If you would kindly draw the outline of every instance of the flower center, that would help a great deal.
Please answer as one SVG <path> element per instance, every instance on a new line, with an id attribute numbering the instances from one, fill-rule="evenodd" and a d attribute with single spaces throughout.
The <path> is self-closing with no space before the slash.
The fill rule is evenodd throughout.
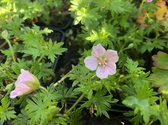
<path id="1" fill-rule="evenodd" d="M 101 57 L 99 58 L 98 59 L 98 65 L 104 67 L 107 65 L 107 59 L 105 57 Z"/>

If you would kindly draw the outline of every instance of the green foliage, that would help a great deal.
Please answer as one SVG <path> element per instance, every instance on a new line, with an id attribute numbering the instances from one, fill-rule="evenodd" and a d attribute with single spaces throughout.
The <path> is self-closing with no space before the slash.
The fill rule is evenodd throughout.
<path id="1" fill-rule="evenodd" d="M 35 61 L 38 57 L 40 60 L 46 57 L 52 61 L 50 62 L 54 62 L 54 60 L 56 57 L 56 55 L 60 55 L 66 50 L 65 48 L 61 48 L 63 44 L 63 43 L 59 42 L 61 43 L 52 42 L 51 39 L 48 42 L 44 40 L 44 34 L 46 35 L 52 32 L 52 31 L 47 28 L 46 28 L 42 30 L 37 26 L 34 25 L 33 28 L 26 27 L 28 28 L 23 29 L 23 34 L 22 34 L 19 36 L 24 42 L 23 50 L 21 50 L 19 51 L 24 53 L 24 56 L 29 56 L 31 55 Z"/>
<path id="2" fill-rule="evenodd" d="M 168 73 L 168 69 L 167 64 L 168 66 L 167 60 L 168 62 L 167 58 L 168 60 L 168 54 L 167 54 L 163 52 L 159 51 L 156 56 L 155 54 L 153 57 L 153 62 L 154 60 L 153 65 L 156 67 L 153 67 L 152 71 L 154 72 L 150 75 L 149 79 L 150 78 L 154 86 L 158 87 L 159 88 L 159 92 L 163 94 L 167 99 L 168 95 L 168 84 L 167 86 L 168 80 L 168 76 L 167 78 Z"/>
<path id="3" fill-rule="evenodd" d="M 167 125 L 168 123 L 168 118 L 167 120 L 168 115 L 168 111 L 167 104 L 166 100 L 161 100 L 160 98 L 160 104 L 158 110 L 158 115 L 157 113 L 158 117 L 159 121 L 160 121 L 161 125 Z"/>
<path id="4" fill-rule="evenodd" d="M 4 122 L 12 119 L 16 118 L 15 112 L 16 113 L 14 110 L 14 107 L 11 107 L 10 105 L 10 101 L 5 97 L 1 100 L 0 111 L 0 125 L 3 125 Z"/>
<path id="5" fill-rule="evenodd" d="M 5 79 L 8 80 L 6 79 L 10 80 L 14 80 L 16 77 L 16 75 L 12 72 L 11 68 L 8 63 L 4 63 L 6 64 L 0 64 L 0 73 L 1 71 L 0 79 L 3 79 L 1 80 Z"/>
<path id="6" fill-rule="evenodd" d="M 137 125 L 144 122 L 146 124 L 148 124 L 149 123 L 151 118 L 157 114 L 157 108 L 156 102 L 158 99 L 155 95 L 154 91 L 151 89 L 150 82 L 147 77 L 149 73 L 146 73 L 142 70 L 145 70 L 141 67 L 138 67 L 138 62 L 135 62 L 130 59 L 127 59 L 127 61 L 125 65 L 129 74 L 126 76 L 128 80 L 129 76 L 131 80 L 126 83 L 133 87 L 129 89 L 126 91 L 132 91 L 132 93 L 130 92 L 130 94 L 123 100 L 123 104 L 127 106 L 132 108 L 135 111 L 128 113 L 126 114 L 130 116 L 134 116 L 134 117 L 131 121 L 136 125 Z M 137 120 L 141 118 L 144 120 Z"/>
<path id="7" fill-rule="evenodd" d="M 157 101 L 156 100 L 155 98 L 147 99 L 141 99 L 137 98 L 134 96 L 130 96 L 126 98 L 123 102 L 124 105 L 125 103 L 125 105 L 134 109 L 134 115 L 136 116 L 138 115 L 143 116 L 143 121 L 144 119 L 145 124 L 148 124 L 150 120 L 151 116 L 154 116 L 152 115 L 157 113 L 156 111 L 156 107 L 157 106 L 153 105 L 153 102 Z M 136 122 L 135 120 L 134 122 Z"/>
<path id="8" fill-rule="evenodd" d="M 29 123 L 35 125 L 35 124 L 39 124 L 43 125 L 49 123 L 51 119 L 52 119 L 58 115 L 60 110 L 59 106 L 58 108 L 57 105 L 57 100 L 59 99 L 59 95 L 54 89 L 50 88 L 48 89 L 46 90 L 48 91 L 42 91 L 38 93 L 33 97 L 31 97 L 31 98 L 27 100 L 27 104 L 25 108 L 25 110 L 29 119 L 30 119 Z"/>
<path id="9" fill-rule="evenodd" d="M 72 0 L 68 1 L 62 0 L 0 0 L 0 29 L 1 33 L 0 42 L 0 96 L 1 100 L 0 111 L 0 124 L 29 125 L 82 125 L 83 113 L 83 109 L 88 109 L 91 113 L 97 117 L 103 115 L 109 118 L 111 117 L 108 112 L 114 103 L 121 102 L 126 106 L 133 109 L 124 114 L 131 119 L 132 124 L 137 125 L 142 124 L 149 125 L 158 119 L 162 125 L 168 125 L 168 109 L 167 107 L 168 91 L 168 55 L 161 51 L 156 55 L 152 57 L 153 63 L 152 73 L 146 68 L 151 61 L 150 56 L 158 50 L 167 51 L 168 42 L 167 41 L 167 33 L 168 29 L 167 20 L 168 11 L 167 2 L 156 0 L 151 2 L 131 0 Z M 119 62 L 116 63 L 117 68 L 116 73 L 104 79 L 99 79 L 96 75 L 95 71 L 91 71 L 84 66 L 84 58 L 90 55 L 91 50 L 88 50 L 91 46 L 101 44 L 106 48 L 116 50 L 119 56 Z M 65 46 L 69 46 L 71 50 L 77 42 L 82 42 L 76 47 L 79 47 L 79 51 L 82 56 L 76 66 L 72 65 L 72 70 L 60 78 L 58 82 L 50 84 L 49 78 L 60 75 L 54 73 L 52 66 L 57 57 L 67 50 L 63 45 L 63 41 L 56 41 L 52 40 L 52 35 L 53 31 L 48 27 L 57 25 L 61 24 L 61 28 L 53 27 L 64 33 L 66 42 Z M 42 81 L 41 85 L 45 85 L 47 89 L 41 86 L 39 89 L 29 94 L 13 99 L 8 99 L 7 97 L 13 88 L 21 69 L 28 70 L 38 78 L 40 82 Z M 75 27 L 70 24 L 67 29 L 61 30 L 62 22 L 67 21 L 67 23 L 71 23 L 69 15 L 73 16 L 74 24 L 79 26 Z M 60 67 L 58 72 L 62 72 L 62 67 Z M 71 36 L 65 31 L 72 32 Z M 77 99 L 72 105 L 72 101 Z M 2 61 L 1 56 L 4 58 Z M 42 27 L 37 25 L 43 25 Z"/>
<path id="10" fill-rule="evenodd" d="M 75 19 L 74 24 L 82 23 L 82 27 L 83 31 L 81 36 L 85 42 L 89 44 L 91 41 L 91 44 L 100 43 L 104 45 L 108 45 L 112 48 L 115 48 L 121 52 L 130 50 L 134 51 L 135 50 L 138 52 L 134 55 L 142 54 L 148 51 L 149 52 L 156 48 L 163 50 L 167 46 L 167 42 L 162 36 L 162 32 L 166 32 L 166 28 L 162 24 L 162 23 L 157 21 L 151 17 L 149 15 L 156 12 L 157 8 L 154 4 L 154 2 L 150 3 L 142 2 L 143 3 L 138 2 L 121 0 L 90 0 L 89 2 L 84 0 L 71 0 L 71 5 L 70 9 L 73 13 Z M 104 24 L 108 24 L 108 30 L 104 28 Z M 128 47 L 131 43 L 133 46 L 129 48 Z M 142 21 L 139 25 L 138 21 Z M 144 17 L 144 20 L 139 18 Z M 145 13 L 151 13 L 148 15 Z M 108 32 L 111 30 L 114 32 Z"/>
<path id="11" fill-rule="evenodd" d="M 111 31 L 107 32 L 109 31 L 105 31 L 109 29 L 105 29 L 103 26 L 100 30 L 100 31 L 97 32 L 93 30 L 89 36 L 85 38 L 87 39 L 85 40 L 88 40 L 92 42 L 98 41 L 96 42 L 100 43 L 107 44 L 109 43 L 109 37 L 111 34 L 112 33 L 108 33 Z"/>
<path id="12" fill-rule="evenodd" d="M 111 93 L 111 91 L 115 91 L 118 86 L 117 86 L 115 81 L 115 77 L 112 76 L 108 79 L 100 80 L 96 78 L 94 73 L 89 71 L 86 67 L 83 67 L 83 61 L 82 59 L 81 62 L 76 66 L 74 66 L 68 77 L 71 79 L 69 80 L 73 80 L 73 82 L 72 86 L 75 87 L 74 90 L 75 93 L 78 94 L 82 93 L 84 96 L 84 97 L 88 99 L 82 106 L 82 107 L 86 107 L 89 108 L 94 107 L 94 108 L 96 112 L 96 116 L 99 116 L 104 115 L 109 118 L 110 117 L 107 112 L 110 108 L 112 103 L 116 103 L 116 100 L 111 97 L 113 97 Z M 110 95 L 106 94 L 109 93 L 110 93 Z M 83 77 L 84 76 L 86 77 Z"/>
<path id="13" fill-rule="evenodd" d="M 11 53 L 14 55 L 16 53 L 24 56 L 19 57 L 22 58 L 21 60 L 18 58 L 17 62 L 14 62 L 12 65 L 12 71 L 13 69 L 15 73 L 19 74 L 21 68 L 30 69 L 31 69 L 31 72 L 38 76 L 39 79 L 43 78 L 44 80 L 44 77 L 54 75 L 53 71 L 51 68 L 53 62 L 54 62 L 58 55 L 61 55 L 67 49 L 63 48 L 62 47 L 63 43 L 62 42 L 56 43 L 58 42 L 52 42 L 52 40 L 50 38 L 49 41 L 47 41 L 45 40 L 44 35 L 47 35 L 52 32 L 52 31 L 47 28 L 42 29 L 44 30 L 39 30 L 41 29 L 37 26 L 35 24 L 32 28 L 28 27 L 26 27 L 22 28 L 19 32 L 21 33 L 17 36 L 20 40 L 22 40 L 24 41 L 20 43 L 22 44 L 18 44 L 11 46 L 12 50 L 15 50 L 11 52 L 11 51 L 11 49 L 2 50 L 2 53 L 7 56 L 7 58 L 11 59 Z M 34 61 L 30 61 L 31 58 Z M 9 74 L 7 71 L 6 74 Z M 8 37 L 10 37 L 9 34 Z M 6 39 L 9 40 L 9 38 Z M 4 69 L 3 73 L 5 71 Z"/>
<path id="14" fill-rule="evenodd" d="M 136 61 L 130 60 L 132 59 L 127 58 L 127 61 L 125 65 L 126 69 L 129 74 L 139 74 L 143 73 L 144 68 L 140 67 L 138 67 L 138 62 Z"/>
<path id="15" fill-rule="evenodd" d="M 24 125 L 22 124 L 26 125 L 29 125 L 28 122 L 29 124 L 29 120 L 28 115 L 26 111 L 22 109 L 20 114 L 17 115 L 16 119 L 12 121 L 12 124 L 15 125 Z"/>
<path id="16" fill-rule="evenodd" d="M 154 66 L 160 69 L 167 70 L 168 70 L 168 54 L 160 51 L 157 53 L 158 54 L 153 56 L 153 60 L 154 62 L 153 61 Z"/>
<path id="17" fill-rule="evenodd" d="M 107 95 L 109 96 L 104 95 L 106 94 L 106 91 L 104 90 L 100 90 L 96 92 L 96 94 L 91 97 L 87 102 L 82 105 L 85 107 L 90 107 L 92 105 L 94 106 L 96 111 L 97 111 L 96 114 L 98 116 L 100 115 L 101 117 L 102 114 L 109 118 L 109 116 L 107 112 L 110 108 L 111 107 L 111 103 L 113 103 L 116 101 L 112 101 L 112 95 Z"/>
<path id="18" fill-rule="evenodd" d="M 70 118 L 69 120 L 71 121 L 69 121 L 70 125 L 77 125 L 75 124 L 79 125 L 83 125 L 82 119 L 83 115 L 82 117 L 82 111 L 80 109 L 76 109 L 78 110 L 75 110 L 71 113 Z"/>
<path id="19" fill-rule="evenodd" d="M 92 76 L 92 74 L 89 74 L 89 70 L 88 70 L 84 67 L 81 65 L 77 65 L 79 66 L 74 66 L 72 70 L 72 72 L 73 73 L 69 74 L 70 80 L 73 80 L 73 85 L 71 86 L 75 86 L 80 83 L 85 83 L 85 81 L 88 81 L 86 80 Z M 83 77 L 84 76 L 86 77 Z"/>
<path id="20" fill-rule="evenodd" d="M 60 113 L 61 108 L 57 106 L 59 100 L 61 99 L 61 95 L 56 90 L 53 86 L 53 84 L 51 84 L 47 89 L 39 92 L 33 97 L 27 100 L 27 104 L 25 107 L 25 112 L 24 112 L 18 116 L 25 118 L 23 119 L 27 119 L 27 124 L 31 124 L 34 125 L 39 124 L 44 125 L 50 123 L 48 124 L 55 125 L 67 125 L 68 122 L 67 121 L 68 117 L 61 114 Z M 16 118 L 15 121 L 17 125 L 19 121 Z"/>
<path id="21" fill-rule="evenodd" d="M 3 25 L 7 21 L 11 22 L 8 24 L 9 28 L 14 27 L 12 28 L 17 28 L 14 26 L 19 26 L 21 25 L 17 25 L 22 21 L 21 20 L 33 19 L 39 17 L 46 22 L 50 23 L 50 19 L 49 17 L 50 11 L 48 11 L 52 8 L 60 8 L 63 4 L 62 0 L 45 0 L 47 1 L 41 0 L 32 1 L 30 0 L 19 0 L 15 1 L 1 1 L 0 4 L 2 8 L 1 8 L 2 10 L 0 14 L 3 18 L 3 20 L 0 20 L 0 24 L 2 23 Z M 19 16 L 19 19 L 17 23 L 15 19 L 16 18 L 18 18 Z M 12 27 L 12 24 L 17 24 L 15 25 L 13 25 Z M 2 27 L 4 26 L 2 25 L 1 25 Z M 6 27 L 5 25 L 4 27 Z"/>

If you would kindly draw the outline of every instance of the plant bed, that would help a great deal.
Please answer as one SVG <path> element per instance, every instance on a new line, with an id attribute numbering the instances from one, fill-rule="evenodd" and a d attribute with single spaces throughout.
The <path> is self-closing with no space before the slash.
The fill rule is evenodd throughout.
<path id="1" fill-rule="evenodd" d="M 21 1 L 23 0 L 13 1 L 4 0 L 0 2 L 0 66 L 0 125 L 88 125 L 167 125 L 168 110 L 167 106 L 168 92 L 168 81 L 167 77 L 168 73 L 168 44 L 167 40 L 168 22 L 168 8 L 166 0 L 141 0 L 137 1 L 133 0 L 74 0 L 67 1 L 63 0 L 43 0 L 33 1 L 34 0 Z"/>

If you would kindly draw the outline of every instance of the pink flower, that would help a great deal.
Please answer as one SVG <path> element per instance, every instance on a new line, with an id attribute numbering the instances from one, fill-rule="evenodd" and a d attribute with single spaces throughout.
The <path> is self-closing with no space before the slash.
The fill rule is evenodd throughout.
<path id="1" fill-rule="evenodd" d="M 35 90 L 39 88 L 40 86 L 39 80 L 32 74 L 30 72 L 23 69 L 21 69 L 21 73 L 18 77 L 16 82 L 15 83 L 15 88 L 12 92 L 11 90 L 10 97 L 11 98 L 17 98 L 15 97 L 19 96 L 30 93 Z"/>
<path id="2" fill-rule="evenodd" d="M 96 70 L 96 75 L 101 79 L 106 78 L 109 76 L 107 75 L 112 75 L 116 73 L 116 64 L 115 64 L 118 60 L 119 57 L 118 56 L 117 51 L 111 50 L 105 50 L 105 48 L 100 44 L 96 45 L 98 46 L 93 46 L 92 51 L 92 55 L 85 58 L 84 60 L 85 66 L 89 69 L 93 71 Z"/>
<path id="3" fill-rule="evenodd" d="M 154 0 L 146 0 L 146 2 L 152 2 Z"/>

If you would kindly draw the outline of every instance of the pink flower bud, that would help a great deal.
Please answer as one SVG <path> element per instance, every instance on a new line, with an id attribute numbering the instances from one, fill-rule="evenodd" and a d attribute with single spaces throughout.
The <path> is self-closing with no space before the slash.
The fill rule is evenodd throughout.
<path id="1" fill-rule="evenodd" d="M 11 90 L 10 97 L 11 98 L 17 98 L 15 97 L 19 96 L 30 93 L 35 90 L 39 88 L 40 87 L 40 83 L 38 79 L 32 74 L 30 72 L 23 69 L 21 69 L 21 73 L 18 77 L 16 82 L 15 83 L 15 88 L 12 92 Z"/>

